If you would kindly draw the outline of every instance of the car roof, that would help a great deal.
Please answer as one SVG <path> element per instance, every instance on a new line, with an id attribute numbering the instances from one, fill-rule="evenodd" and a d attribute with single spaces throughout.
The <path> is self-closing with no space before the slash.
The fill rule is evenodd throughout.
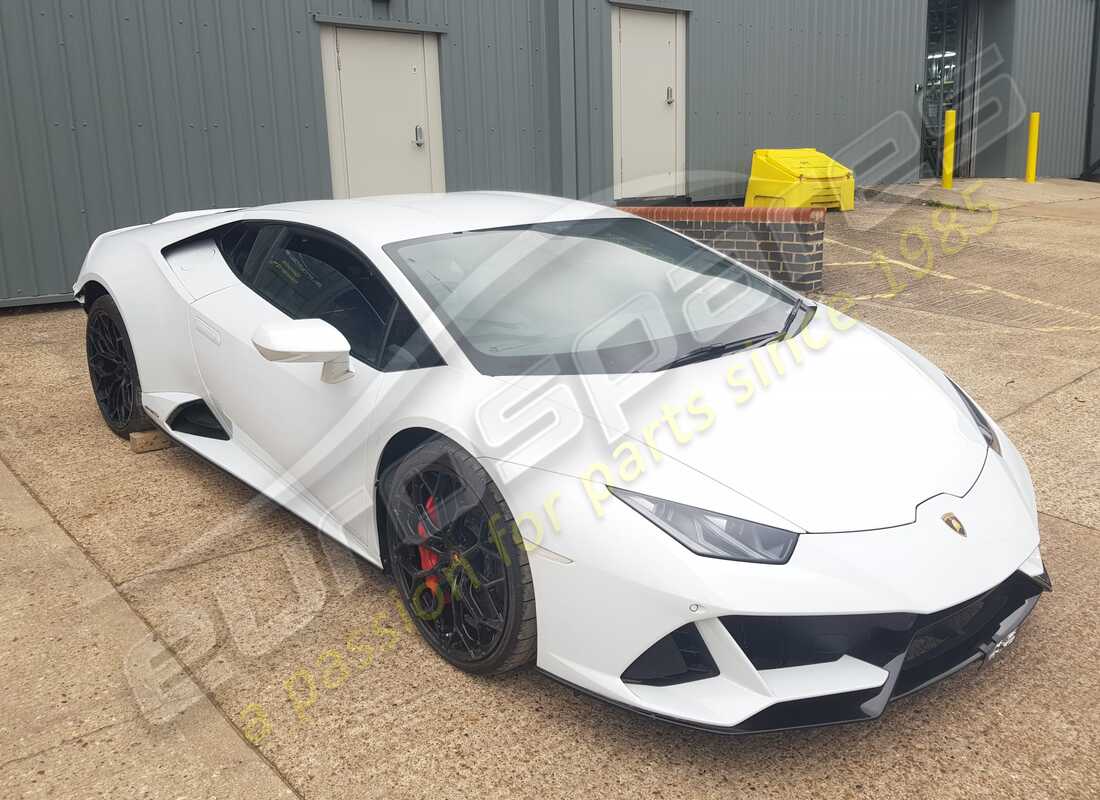
<path id="1" fill-rule="evenodd" d="M 322 200 L 285 203 L 242 210 L 279 216 L 285 214 L 297 217 L 323 228 L 331 229 L 353 239 L 366 240 L 379 247 L 389 243 L 456 232 L 554 221 L 629 216 L 612 208 L 582 201 L 541 195 L 491 191 L 395 195 L 338 200 Z"/>

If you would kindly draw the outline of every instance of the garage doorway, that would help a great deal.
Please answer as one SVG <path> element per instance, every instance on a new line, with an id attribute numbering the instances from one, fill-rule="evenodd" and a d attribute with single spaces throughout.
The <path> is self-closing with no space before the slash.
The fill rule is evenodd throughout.
<path id="1" fill-rule="evenodd" d="M 325 25 L 321 28 L 322 54 L 334 198 L 342 198 L 386 194 L 445 191 L 439 72 L 438 34 L 396 32 Z"/>
<path id="2" fill-rule="evenodd" d="M 614 184 L 614 199 L 681 196 L 686 194 L 686 17 L 684 13 L 641 10 L 616 5 L 612 10 L 613 159 Z"/>
<path id="3" fill-rule="evenodd" d="M 974 142 L 972 137 L 980 71 L 981 29 L 981 3 L 977 0 L 929 0 L 928 5 L 922 140 L 922 177 L 934 177 L 942 172 L 944 121 L 945 110 L 954 109 L 957 113 L 955 176 L 968 177 L 973 175 Z"/>

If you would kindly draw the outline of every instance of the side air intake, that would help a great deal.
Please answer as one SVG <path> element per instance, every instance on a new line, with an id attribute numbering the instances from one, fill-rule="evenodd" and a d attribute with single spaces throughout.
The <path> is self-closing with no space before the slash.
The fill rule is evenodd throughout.
<path id="1" fill-rule="evenodd" d="M 200 400 L 195 400 L 182 404 L 173 410 L 166 421 L 169 428 L 178 432 L 217 440 L 228 441 L 230 437 L 221 424 L 204 401 Z"/>
<path id="2" fill-rule="evenodd" d="M 634 661 L 621 677 L 624 682 L 656 686 L 669 686 L 717 676 L 719 671 L 696 626 L 690 622 L 659 640 Z"/>

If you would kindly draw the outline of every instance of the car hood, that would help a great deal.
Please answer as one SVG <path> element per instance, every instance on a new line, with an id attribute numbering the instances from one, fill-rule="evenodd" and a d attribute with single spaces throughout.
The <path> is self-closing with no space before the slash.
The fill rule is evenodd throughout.
<path id="1" fill-rule="evenodd" d="M 965 495 L 981 473 L 988 447 L 956 393 L 940 371 L 875 329 L 831 312 L 817 314 L 805 331 L 787 342 L 658 373 L 630 376 L 560 376 L 578 403 L 583 429 L 544 463 L 528 465 L 588 477 L 593 463 L 608 465 L 609 483 L 674 501 L 695 493 L 685 489 L 685 474 L 701 473 L 810 534 L 880 529 L 913 523 L 918 504 L 938 494 Z M 648 462 L 671 460 L 690 470 L 648 469 L 632 481 L 622 479 L 638 472 L 622 464 L 633 452 Z M 546 377 L 499 378 L 542 394 Z M 627 381 L 649 382 L 624 402 L 613 399 L 632 392 Z M 619 447 L 629 438 L 636 447 Z"/>

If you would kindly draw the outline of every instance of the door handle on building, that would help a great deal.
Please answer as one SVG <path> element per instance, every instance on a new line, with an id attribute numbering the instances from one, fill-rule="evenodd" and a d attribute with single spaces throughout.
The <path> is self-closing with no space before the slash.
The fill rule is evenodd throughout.
<path id="1" fill-rule="evenodd" d="M 425 143 L 423 125 L 416 125 L 414 131 L 414 142 L 417 147 L 423 147 Z"/>
<path id="2" fill-rule="evenodd" d="M 666 92 L 666 103 L 670 105 L 674 103 L 674 97 L 673 88 L 669 85 Z"/>

